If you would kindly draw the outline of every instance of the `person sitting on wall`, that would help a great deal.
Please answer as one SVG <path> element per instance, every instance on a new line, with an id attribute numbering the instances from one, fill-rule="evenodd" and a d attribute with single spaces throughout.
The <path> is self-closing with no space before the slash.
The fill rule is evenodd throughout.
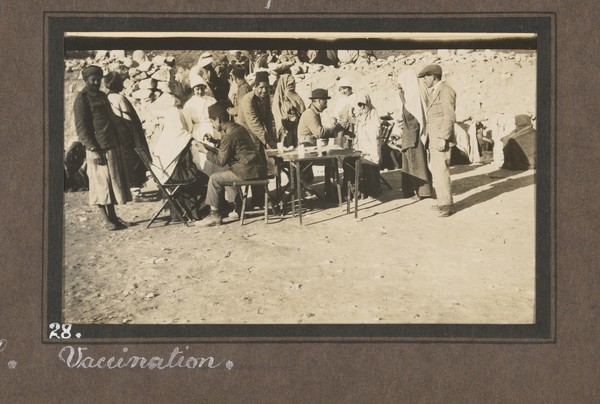
<path id="1" fill-rule="evenodd" d="M 504 160 L 503 168 L 514 170 L 524 170 L 536 167 L 536 131 L 533 127 L 531 117 L 527 115 L 515 115 L 515 124 L 516 128 L 509 134 L 501 139 L 504 144 L 503 150 Z"/>

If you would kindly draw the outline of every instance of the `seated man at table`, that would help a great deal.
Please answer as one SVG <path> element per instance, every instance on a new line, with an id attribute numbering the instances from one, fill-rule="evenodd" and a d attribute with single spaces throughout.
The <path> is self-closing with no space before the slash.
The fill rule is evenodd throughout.
<path id="1" fill-rule="evenodd" d="M 228 106 L 225 102 L 217 102 L 208 108 L 209 116 L 214 129 L 221 134 L 221 140 L 217 155 L 214 151 L 207 151 L 207 158 L 212 162 L 229 169 L 225 171 L 213 173 L 209 178 L 206 200 L 206 204 L 211 207 L 210 215 L 202 222 L 201 226 L 216 226 L 222 224 L 221 212 L 224 208 L 225 198 L 224 199 L 225 187 L 230 185 L 235 181 L 267 178 L 267 168 L 264 151 L 260 149 L 263 145 L 256 145 L 248 131 L 239 124 L 229 121 Z"/>
<path id="2" fill-rule="evenodd" d="M 322 125 L 321 118 L 321 114 L 327 107 L 328 101 L 330 98 L 326 89 L 318 88 L 313 90 L 310 98 L 311 104 L 302 114 L 299 120 L 297 132 L 298 140 L 298 145 L 311 146 L 316 146 L 319 139 L 335 138 L 338 131 L 342 129 L 338 124 L 333 128 L 327 128 Z M 302 171 L 303 179 L 308 182 L 312 181 L 314 177 L 311 167 L 303 166 Z M 326 165 L 326 177 L 328 177 L 329 171 Z"/>
<path id="3" fill-rule="evenodd" d="M 321 122 L 321 114 L 327 107 L 328 101 L 330 98 L 327 90 L 319 88 L 313 90 L 310 99 L 311 103 L 307 109 L 302 114 L 299 120 L 298 129 L 298 144 L 303 144 L 306 146 L 316 146 L 319 139 L 333 138 L 341 128 L 337 125 L 333 128 L 324 128 Z"/>

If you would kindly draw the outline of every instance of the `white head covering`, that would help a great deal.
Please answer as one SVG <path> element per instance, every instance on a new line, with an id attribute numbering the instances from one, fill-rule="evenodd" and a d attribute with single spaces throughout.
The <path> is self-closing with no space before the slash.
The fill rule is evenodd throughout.
<path id="1" fill-rule="evenodd" d="M 190 86 L 192 89 L 197 86 L 202 85 L 204 85 L 205 87 L 209 87 L 208 86 L 206 82 L 201 76 L 197 75 L 194 75 L 190 77 Z"/>
<path id="2" fill-rule="evenodd" d="M 198 65 L 202 67 L 203 67 L 213 62 L 213 58 L 211 53 L 209 52 L 204 52 L 200 57 L 198 61 Z"/>
<path id="3" fill-rule="evenodd" d="M 403 71 L 398 75 L 397 82 L 403 88 L 405 101 L 404 105 L 409 113 L 413 115 L 416 118 L 420 125 L 422 135 L 425 127 L 425 123 L 423 109 L 423 104 L 419 82 L 418 81 L 416 72 L 413 69 Z M 402 100 L 400 100 L 401 110 L 402 108 Z"/>
<path id="4" fill-rule="evenodd" d="M 343 87 L 348 87 L 352 88 L 353 87 L 350 81 L 347 77 L 341 77 L 338 84 L 338 88 Z"/>

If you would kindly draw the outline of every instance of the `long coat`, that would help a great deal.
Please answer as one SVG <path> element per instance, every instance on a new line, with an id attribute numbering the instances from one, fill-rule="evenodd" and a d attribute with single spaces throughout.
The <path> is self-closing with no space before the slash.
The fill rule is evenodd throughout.
<path id="1" fill-rule="evenodd" d="M 87 150 L 93 149 L 106 150 L 114 148 L 118 145 L 117 129 L 114 123 L 114 117 L 111 116 L 112 110 L 111 106 L 106 94 L 101 91 L 95 94 L 90 93 L 85 86 L 77 96 L 74 102 L 74 114 L 77 133 L 79 140 L 83 143 Z"/>

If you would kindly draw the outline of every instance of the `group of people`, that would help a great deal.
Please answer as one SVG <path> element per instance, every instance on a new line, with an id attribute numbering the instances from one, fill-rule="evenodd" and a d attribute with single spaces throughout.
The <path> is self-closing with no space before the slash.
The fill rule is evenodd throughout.
<path id="1" fill-rule="evenodd" d="M 149 151 L 139 119 L 129 101 L 119 93 L 122 89 L 122 80 L 116 72 L 105 75 L 99 66 L 84 67 L 82 74 L 85 86 L 75 99 L 74 112 L 78 137 L 85 147 L 89 182 L 89 203 L 98 207 L 104 227 L 111 230 L 125 228 L 128 224 L 117 216 L 114 205 L 126 203 L 132 199 L 130 187 L 140 187 L 146 179 L 146 168 L 139 160 L 136 149 L 145 150 L 152 160 L 152 169 L 161 182 L 185 182 L 190 184 L 181 194 L 194 219 L 203 219 L 200 223 L 210 226 L 219 225 L 232 210 L 239 211 L 239 193 L 231 185 L 234 181 L 266 178 L 272 166 L 264 150 L 275 149 L 280 142 L 286 147 L 313 146 L 327 138 L 344 148 L 351 147 L 362 152 L 363 174 L 361 194 L 371 196 L 379 195 L 379 167 L 382 161 L 380 136 L 382 120 L 367 93 L 354 94 L 351 83 L 342 77 L 338 83 L 339 94 L 330 114 L 333 118 L 333 125 L 323 125 L 322 114 L 331 98 L 327 89 L 313 88 L 307 106 L 295 90 L 295 80 L 292 74 L 286 73 L 278 76 L 272 98 L 268 71 L 256 70 L 252 86 L 246 81 L 247 71 L 243 63 L 230 63 L 226 78 L 215 70 L 212 55 L 205 53 L 190 71 L 191 98 L 183 105 L 175 96 L 164 113 L 163 130 L 153 150 Z M 454 213 L 449 170 L 450 150 L 454 143 L 454 130 L 456 93 L 442 79 L 442 67 L 430 64 L 420 71 L 406 70 L 397 75 L 398 97 L 402 113 L 398 120 L 402 125 L 402 188 L 405 196 L 417 200 L 436 196 L 438 216 L 445 217 Z M 194 142 L 204 151 L 202 163 L 191 155 Z M 254 206 L 262 206 L 264 194 L 257 189 L 252 193 Z M 102 77 L 109 95 L 100 90 Z M 204 147 L 214 141 L 215 149 Z"/>

